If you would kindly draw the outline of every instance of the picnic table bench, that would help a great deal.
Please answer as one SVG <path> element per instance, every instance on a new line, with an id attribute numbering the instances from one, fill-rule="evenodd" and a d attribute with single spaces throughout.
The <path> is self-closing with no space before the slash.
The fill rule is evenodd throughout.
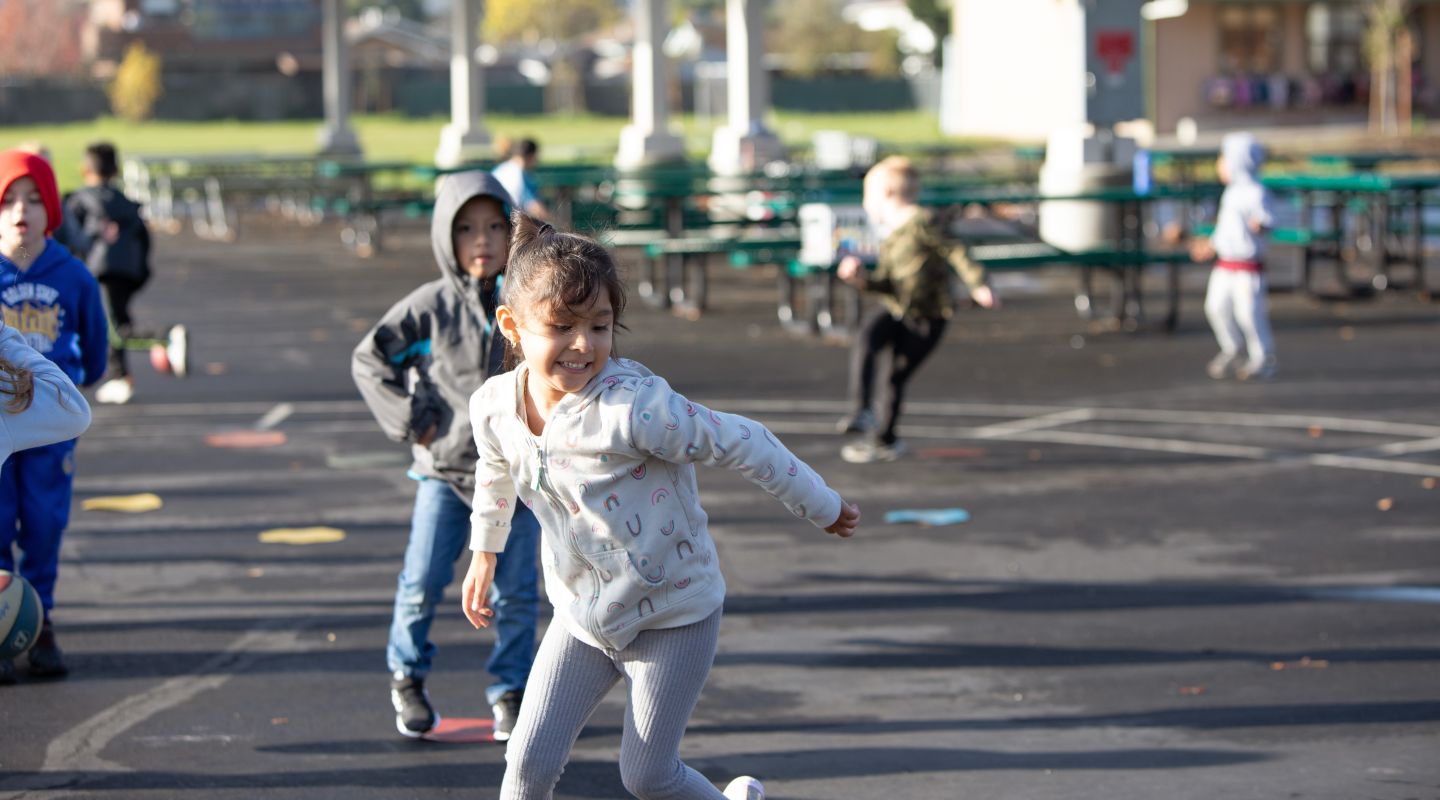
<path id="1" fill-rule="evenodd" d="M 1344 289 L 1354 295 L 1372 289 L 1403 288 L 1392 276 L 1392 266 L 1405 262 L 1412 268 L 1412 286 L 1424 299 L 1432 297 L 1427 280 L 1424 247 L 1425 235 L 1440 232 L 1440 227 L 1426 225 L 1424 213 L 1440 183 L 1440 173 L 1394 174 L 1370 173 L 1340 174 L 1299 173 L 1266 176 L 1261 183 L 1278 193 L 1298 196 L 1302 225 L 1309 226 L 1317 210 L 1329 210 L 1330 223 L 1324 235 L 1314 232 L 1303 248 L 1305 289 L 1313 291 L 1311 261 L 1316 254 L 1334 256 Z M 1370 265 L 1376 273 L 1368 282 L 1356 279 L 1351 270 L 1355 265 L 1343 252 L 1347 245 L 1371 252 Z"/>
<path id="2" fill-rule="evenodd" d="M 177 230 L 183 217 L 189 219 L 198 236 L 229 241 L 237 236 L 242 207 L 259 198 L 279 206 L 284 194 L 312 186 L 315 179 L 314 157 L 293 154 L 225 153 L 221 154 L 135 154 L 125 158 L 122 173 L 126 192 L 143 205 L 149 218 L 161 229 Z"/>
<path id="3" fill-rule="evenodd" d="M 1055 266 L 1079 267 L 1080 280 L 1075 299 L 1076 310 L 1086 319 L 1096 318 L 1094 275 L 1102 270 L 1116 276 L 1106 314 L 1116 327 L 1135 331 L 1146 319 L 1142 281 L 1144 268 L 1154 265 L 1167 265 L 1166 306 L 1162 326 L 1172 332 L 1178 327 L 1180 303 L 1180 270 L 1191 261 L 1187 252 L 1168 249 L 1135 249 L 1122 242 L 1080 251 L 1066 251 L 1042 242 L 976 244 L 967 248 L 968 256 L 991 272 L 1029 270 Z M 835 265 L 812 265 L 793 259 L 782 272 L 778 315 L 783 325 L 792 330 L 832 337 L 845 337 L 853 334 L 861 320 L 861 292 L 835 277 Z"/>
<path id="4" fill-rule="evenodd" d="M 644 245 L 637 290 L 642 299 L 656 306 L 673 308 L 686 316 L 697 317 L 705 310 L 708 295 L 708 276 L 704 260 L 712 254 L 725 254 L 730 257 L 732 266 L 745 267 L 758 263 L 777 263 L 799 250 L 800 242 L 797 232 L 782 230 L 771 233 L 738 233 L 733 231 L 655 240 Z"/>

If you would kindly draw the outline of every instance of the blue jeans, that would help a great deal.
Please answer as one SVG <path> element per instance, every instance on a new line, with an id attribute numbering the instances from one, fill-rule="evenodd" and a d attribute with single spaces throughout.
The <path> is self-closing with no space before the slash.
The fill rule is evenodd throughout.
<path id="1" fill-rule="evenodd" d="M 471 509 L 444 480 L 423 478 L 418 481 L 411 531 L 399 577 L 387 650 L 387 663 L 391 672 L 424 679 L 428 674 L 437 646 L 428 639 L 436 608 L 454 577 L 454 562 L 469 549 Z M 524 504 L 517 502 L 505 551 L 499 555 L 488 602 L 495 611 L 496 642 L 485 668 L 498 680 L 486 690 L 487 702 L 492 705 L 507 691 L 524 689 L 534 660 L 538 606 L 538 521 Z"/>
<path id="2" fill-rule="evenodd" d="M 76 440 L 62 442 L 12 453 L 0 469 L 0 569 L 16 572 L 12 546 L 18 544 L 21 555 L 18 572 L 38 591 L 47 620 L 53 606 L 62 536 L 68 524 L 71 502 Z"/>

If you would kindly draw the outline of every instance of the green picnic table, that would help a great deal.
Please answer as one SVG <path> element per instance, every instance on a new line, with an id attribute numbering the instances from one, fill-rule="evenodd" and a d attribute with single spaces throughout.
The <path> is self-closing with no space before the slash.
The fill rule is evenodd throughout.
<path id="1" fill-rule="evenodd" d="M 1358 251 L 1362 237 L 1374 243 L 1372 263 L 1375 273 L 1368 283 L 1374 289 L 1401 288 L 1390 272 L 1396 263 L 1409 263 L 1413 273 L 1412 285 L 1423 298 L 1429 298 L 1424 249 L 1426 230 L 1424 215 L 1428 196 L 1440 187 L 1440 173 L 1416 173 L 1398 174 L 1362 172 L 1347 174 L 1294 173 L 1265 176 L 1261 183 L 1278 193 L 1288 193 L 1300 198 L 1302 219 L 1308 227 L 1317 208 L 1328 207 L 1330 214 L 1330 237 L 1315 237 L 1313 244 L 1304 248 L 1303 272 L 1305 288 L 1312 291 L 1312 256 L 1321 253 L 1332 255 L 1336 261 L 1342 283 L 1349 293 L 1358 294 L 1366 290 L 1364 281 L 1357 280 L 1351 272 L 1352 263 L 1344 256 L 1349 244 Z M 1354 209 L 1358 214 L 1354 225 L 1346 225 L 1346 215 Z M 1391 247 L 1391 239 L 1401 240 L 1399 246 Z M 1319 244 L 1332 249 L 1318 250 Z"/>

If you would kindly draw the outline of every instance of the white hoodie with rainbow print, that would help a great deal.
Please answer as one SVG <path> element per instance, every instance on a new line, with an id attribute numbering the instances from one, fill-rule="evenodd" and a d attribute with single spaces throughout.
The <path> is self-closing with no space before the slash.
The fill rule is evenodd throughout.
<path id="1" fill-rule="evenodd" d="M 542 525 L 542 558 L 548 596 L 567 630 L 582 641 L 607 651 L 622 650 L 642 630 L 678 627 L 703 620 L 723 604 L 725 586 L 699 497 L 694 463 L 732 468 L 780 501 L 795 514 L 823 528 L 836 522 L 842 504 L 839 495 L 760 424 L 744 417 L 712 411 L 688 400 L 636 361 L 614 358 L 582 391 L 564 398 L 554 409 L 541 437 L 532 435 L 523 417 L 526 367 L 490 378 L 472 397 L 470 407 L 479 454 L 473 510 L 471 550 L 502 552 L 509 530 L 512 498 L 518 497 L 532 509 Z"/>

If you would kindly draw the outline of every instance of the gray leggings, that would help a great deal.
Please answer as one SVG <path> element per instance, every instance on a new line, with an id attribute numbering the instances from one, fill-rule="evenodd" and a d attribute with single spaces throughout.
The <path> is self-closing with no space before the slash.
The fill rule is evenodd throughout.
<path id="1" fill-rule="evenodd" d="M 714 659 L 722 612 L 717 609 L 709 618 L 687 626 L 641 632 L 631 644 L 612 656 L 571 636 L 559 621 L 552 621 L 542 641 L 528 683 L 516 728 L 506 750 L 507 769 L 500 789 L 501 800 L 550 800 L 578 735 L 606 694 L 623 676 L 628 696 L 620 754 L 621 779 L 626 789 L 641 800 L 725 800 L 720 790 L 679 759 L 679 744 Z"/>

